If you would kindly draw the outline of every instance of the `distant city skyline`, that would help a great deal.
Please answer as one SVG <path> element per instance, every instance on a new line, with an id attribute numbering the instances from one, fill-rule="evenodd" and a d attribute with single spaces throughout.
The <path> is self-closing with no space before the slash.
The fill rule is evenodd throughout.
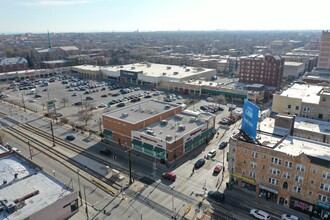
<path id="1" fill-rule="evenodd" d="M 253 0 L 249 1 L 243 0 L 224 1 L 214 0 L 170 0 L 164 1 L 148 0 L 33 0 L 4 0 L 1 4 L 2 11 L 0 17 L 2 21 L 0 25 L 0 33 L 23 33 L 30 32 L 34 33 L 59 32 L 94 32 L 147 31 L 151 31 L 222 30 L 330 30 L 330 17 L 327 17 L 328 11 L 325 0 L 316 0 L 309 4 L 299 1 L 292 1 L 278 0 L 274 2 L 267 2 L 260 0 Z"/>

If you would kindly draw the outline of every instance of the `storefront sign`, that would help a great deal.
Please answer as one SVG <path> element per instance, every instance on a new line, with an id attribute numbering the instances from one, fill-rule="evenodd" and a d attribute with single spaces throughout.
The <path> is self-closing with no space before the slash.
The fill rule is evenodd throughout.
<path id="1" fill-rule="evenodd" d="M 254 183 L 255 183 L 255 180 L 248 178 L 242 176 L 238 174 L 233 174 L 231 175 L 237 178 L 241 179 L 247 182 Z"/>
<path id="2" fill-rule="evenodd" d="M 330 209 L 330 205 L 326 204 L 322 202 L 318 202 L 317 204 L 318 206 L 323 208 L 326 209 Z"/>
<path id="3" fill-rule="evenodd" d="M 139 72 L 128 71 L 124 70 L 120 70 L 120 76 L 124 78 L 126 78 L 137 79 L 138 77 L 138 73 L 142 73 L 141 71 Z"/>
<path id="4" fill-rule="evenodd" d="M 278 190 L 273 189 L 263 185 L 259 184 L 259 188 L 260 188 L 273 193 L 278 194 Z"/>

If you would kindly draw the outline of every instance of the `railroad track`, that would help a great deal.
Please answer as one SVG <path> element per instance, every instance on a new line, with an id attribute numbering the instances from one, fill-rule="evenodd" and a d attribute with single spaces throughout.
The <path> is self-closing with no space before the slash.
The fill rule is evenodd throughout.
<path id="1" fill-rule="evenodd" d="M 97 185 L 106 192 L 112 194 L 117 194 L 119 190 L 123 187 L 116 182 L 106 178 L 102 175 L 96 172 L 91 169 L 86 169 L 85 165 L 67 156 L 63 153 L 56 150 L 56 148 L 50 147 L 46 144 L 40 140 L 32 136 L 26 132 L 30 132 L 49 141 L 52 141 L 52 137 L 46 133 L 30 125 L 22 125 L 18 127 L 8 127 L 6 131 L 11 135 L 24 142 L 29 142 L 36 148 L 41 151 L 48 156 L 61 162 L 67 167 L 75 172 L 79 169 L 82 171 L 84 171 L 79 174 L 87 180 Z M 108 167 L 109 163 L 94 155 L 86 151 L 86 149 L 71 145 L 63 140 L 56 138 L 57 142 L 57 146 L 61 146 L 84 156 L 91 159 L 99 162 Z M 98 182 L 89 178 L 84 176 L 83 172 L 87 173 L 99 181 L 101 181 L 111 188 L 110 189 L 104 188 L 103 189 L 102 184 L 97 184 Z M 19 127 L 24 129 L 24 131 L 18 129 Z M 66 165 L 65 163 L 69 163 L 71 166 Z M 72 168 L 73 165 L 76 168 Z"/>

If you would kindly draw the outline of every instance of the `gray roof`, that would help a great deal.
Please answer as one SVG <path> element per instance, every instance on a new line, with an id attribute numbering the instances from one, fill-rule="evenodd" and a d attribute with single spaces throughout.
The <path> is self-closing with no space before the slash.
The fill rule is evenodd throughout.
<path id="1" fill-rule="evenodd" d="M 13 57 L 11 58 L 0 58 L 0 65 L 4 65 L 19 64 L 27 63 L 27 60 L 25 58 L 21 57 Z"/>
<path id="2" fill-rule="evenodd" d="M 177 108 L 179 113 L 180 106 L 176 104 L 168 103 L 151 99 L 153 100 L 142 101 L 132 105 L 127 106 L 108 112 L 104 114 L 103 115 L 118 119 L 119 120 L 125 121 L 133 124 L 146 120 L 157 115 L 164 114 L 162 113 L 175 109 L 173 108 Z"/>

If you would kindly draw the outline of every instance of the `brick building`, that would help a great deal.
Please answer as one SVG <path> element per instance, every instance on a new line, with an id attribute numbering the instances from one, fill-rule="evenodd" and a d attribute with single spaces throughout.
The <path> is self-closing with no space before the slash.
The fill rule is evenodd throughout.
<path id="1" fill-rule="evenodd" d="M 215 119 L 214 115 L 207 113 L 201 113 L 193 112 L 188 110 L 182 111 L 181 105 L 171 104 L 155 100 L 149 100 L 143 102 L 119 109 L 103 114 L 103 131 L 106 139 L 131 148 L 144 154 L 171 162 L 193 149 L 210 140 L 210 136 L 214 135 L 215 131 L 214 127 Z"/>
<path id="2" fill-rule="evenodd" d="M 263 84 L 266 86 L 270 86 L 280 88 L 282 80 L 284 69 L 284 59 L 279 56 L 261 55 L 251 55 L 240 59 L 239 82 L 243 83 L 252 84 L 256 83 L 259 84 Z"/>
<path id="3" fill-rule="evenodd" d="M 323 31 L 322 33 L 320 47 L 320 52 L 319 57 L 318 64 L 317 68 L 319 69 L 323 69 L 330 70 L 330 32 L 328 31 Z"/>
<path id="4" fill-rule="evenodd" d="M 15 71 L 26 70 L 28 69 L 28 63 L 26 59 L 21 57 L 15 57 L 11 58 L 0 58 L 0 73 L 6 73 Z"/>
<path id="5" fill-rule="evenodd" d="M 296 136 L 301 134 L 302 130 L 311 135 L 316 132 L 308 129 L 309 125 L 305 123 L 305 130 L 300 123 L 299 133 L 294 133 L 296 124 L 294 123 L 295 117 L 290 116 L 282 116 L 275 119 L 267 118 L 260 123 L 260 130 L 257 135 L 257 141 L 255 142 L 240 133 L 230 138 L 229 160 L 228 165 L 232 183 L 239 189 L 249 191 L 255 195 L 257 200 L 262 197 L 271 202 L 271 201 L 318 218 L 329 219 L 327 216 L 330 211 L 330 148 L 328 143 L 317 142 Z"/>

